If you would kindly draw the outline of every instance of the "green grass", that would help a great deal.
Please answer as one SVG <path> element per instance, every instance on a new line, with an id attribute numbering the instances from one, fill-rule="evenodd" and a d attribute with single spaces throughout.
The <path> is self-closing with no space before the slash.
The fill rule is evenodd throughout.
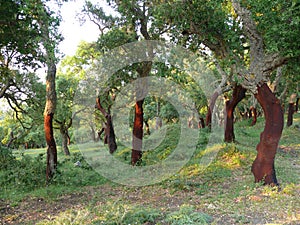
<path id="1" fill-rule="evenodd" d="M 94 171 L 84 159 L 81 152 L 92 158 L 96 158 L 100 151 L 106 151 L 103 147 L 90 143 L 77 146 L 73 144 L 70 148 L 72 156 L 66 158 L 59 147 L 59 161 L 58 172 L 50 185 L 45 185 L 44 176 L 44 170 L 38 171 L 39 163 L 44 166 L 45 155 L 45 149 L 32 149 L 22 152 L 14 152 L 18 161 L 23 161 L 24 170 L 30 171 L 26 173 L 13 167 L 6 171 L 0 170 L 0 178 L 14 177 L 1 183 L 0 198 L 0 204 L 13 206 L 19 209 L 10 211 L 4 216 L 5 221 L 18 221 L 24 224 L 166 224 L 294 224 L 300 223 L 300 164 L 299 160 L 300 150 L 300 114 L 295 114 L 294 126 L 284 129 L 275 161 L 275 166 L 281 189 L 280 193 L 276 188 L 253 183 L 254 178 L 250 171 L 251 165 L 256 155 L 256 146 L 264 126 L 264 119 L 260 117 L 256 126 L 250 128 L 249 121 L 242 121 L 235 124 L 236 143 L 231 144 L 217 143 L 211 146 L 206 146 L 210 136 L 206 129 L 200 130 L 197 147 L 192 157 L 187 164 L 171 177 L 157 184 L 139 187 L 123 186 L 110 181 Z M 166 137 L 155 149 L 144 153 L 142 166 L 155 164 L 171 155 L 178 141 L 178 126 L 174 125 L 167 128 Z M 117 160 L 126 164 L 130 164 L 130 148 L 119 144 L 118 151 L 114 154 Z M 217 154 L 209 165 L 200 162 L 205 154 Z M 41 178 L 35 184 L 25 183 L 29 180 L 34 183 L 33 171 Z M 22 220 L 22 215 L 29 211 L 32 215 L 31 219 L 27 215 L 27 220 Z M 75 161 L 80 161 L 83 165 L 79 167 L 74 166 Z M 14 179 L 17 175 L 24 175 L 22 180 Z M 38 199 L 43 201 L 39 204 L 35 203 Z M 56 206 L 58 210 L 50 210 Z M 34 206 L 32 210 L 29 206 Z"/>

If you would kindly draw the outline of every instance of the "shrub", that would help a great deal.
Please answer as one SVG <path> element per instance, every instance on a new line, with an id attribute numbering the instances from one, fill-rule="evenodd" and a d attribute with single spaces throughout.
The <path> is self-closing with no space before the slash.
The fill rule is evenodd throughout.
<path id="1" fill-rule="evenodd" d="M 0 171 L 5 170 L 7 170 L 9 168 L 14 167 L 17 162 L 17 161 L 11 149 L 5 147 L 0 145 Z"/>
<path id="2" fill-rule="evenodd" d="M 0 186 L 8 188 L 11 187 L 18 190 L 32 190 L 45 185 L 45 176 L 46 166 L 43 160 L 43 155 L 41 154 L 34 158 L 22 155 L 20 160 L 16 160 L 12 154 L 8 153 L 9 160 L 9 165 L 7 165 L 0 175 Z"/>

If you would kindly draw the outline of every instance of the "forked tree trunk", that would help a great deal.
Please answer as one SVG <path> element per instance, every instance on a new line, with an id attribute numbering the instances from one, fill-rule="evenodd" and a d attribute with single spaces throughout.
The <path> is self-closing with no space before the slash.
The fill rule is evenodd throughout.
<path id="1" fill-rule="evenodd" d="M 134 166 L 140 163 L 142 158 L 142 148 L 143 128 L 143 105 L 144 99 L 140 100 L 135 103 L 135 114 L 133 128 L 133 133 L 132 148 L 133 146 L 131 157 L 131 164 Z"/>
<path id="2" fill-rule="evenodd" d="M 105 135 L 104 140 L 104 144 L 108 144 L 109 150 L 109 151 L 112 155 L 117 149 L 117 145 L 116 142 L 114 129 L 112 121 L 112 118 L 109 112 L 109 110 L 106 111 L 102 106 L 101 101 L 100 103 L 100 98 L 96 98 L 96 108 L 105 116 L 106 120 L 104 130 Z M 98 136 L 100 136 L 102 132 L 99 134 L 98 132 Z"/>
<path id="3" fill-rule="evenodd" d="M 240 85 L 236 86 L 235 86 L 233 91 L 232 98 L 226 102 L 226 105 L 225 126 L 224 141 L 229 143 L 234 141 L 235 140 L 234 129 L 234 112 L 235 108 L 240 101 L 245 97 L 246 89 L 244 88 Z"/>
<path id="4" fill-rule="evenodd" d="M 206 117 L 206 125 L 210 130 L 211 126 L 212 120 L 212 115 L 215 105 L 217 99 L 219 95 L 219 94 L 216 90 L 211 97 L 210 102 L 208 107 L 208 111 Z"/>
<path id="5" fill-rule="evenodd" d="M 256 148 L 257 150 L 257 155 L 255 161 L 253 162 L 252 169 L 255 178 L 255 182 L 264 181 L 265 184 L 278 184 L 275 171 L 274 162 L 277 149 L 280 138 L 282 133 L 284 121 L 283 118 L 283 111 L 280 102 L 271 91 L 267 84 L 263 84 L 262 86 L 258 87 L 258 91 L 255 96 L 262 107 L 264 112 L 265 118 L 265 126 L 263 131 L 260 136 L 260 141 Z"/>

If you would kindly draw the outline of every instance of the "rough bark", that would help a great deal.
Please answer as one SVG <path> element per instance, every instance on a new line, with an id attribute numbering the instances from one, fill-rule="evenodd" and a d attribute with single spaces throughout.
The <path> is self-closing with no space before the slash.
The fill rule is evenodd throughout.
<path id="1" fill-rule="evenodd" d="M 211 128 L 212 119 L 212 115 L 216 101 L 219 95 L 219 92 L 217 91 L 215 91 L 211 97 L 210 100 L 208 108 L 208 111 L 206 117 L 206 126 L 209 128 Z"/>
<path id="2" fill-rule="evenodd" d="M 56 144 L 53 133 L 53 119 L 56 107 L 56 91 L 55 87 L 56 71 L 56 65 L 57 59 L 55 55 L 55 49 L 57 43 L 53 36 L 52 29 L 51 19 L 46 7 L 41 1 L 37 1 L 37 3 L 41 8 L 37 21 L 41 28 L 41 33 L 43 46 L 45 50 L 45 56 L 47 68 L 46 83 L 46 101 L 44 113 L 44 125 L 45 137 L 47 145 L 47 156 L 46 163 L 47 161 L 46 175 L 47 183 L 51 180 L 56 172 L 57 164 L 57 151 Z"/>
<path id="3" fill-rule="evenodd" d="M 105 116 L 106 120 L 104 130 L 105 135 L 104 140 L 104 144 L 108 144 L 109 150 L 109 151 L 112 155 L 117 149 L 117 145 L 116 142 L 114 129 L 111 114 L 110 116 L 109 110 L 106 111 L 103 107 L 100 101 L 100 98 L 96 98 L 96 108 Z M 102 131 L 100 134 L 101 135 Z"/>
<path id="4" fill-rule="evenodd" d="M 245 97 L 246 89 L 244 88 L 240 85 L 236 86 L 235 85 L 233 92 L 232 97 L 230 100 L 226 101 L 226 105 L 225 126 L 224 141 L 229 143 L 234 141 L 235 140 L 234 129 L 234 112 L 235 108 L 240 101 Z"/>
<path id="5" fill-rule="evenodd" d="M 135 114 L 133 128 L 133 133 L 132 148 L 133 146 L 131 157 L 131 163 L 133 166 L 138 164 L 141 162 L 142 156 L 142 148 L 143 128 L 143 105 L 144 99 L 137 101 L 135 105 Z"/>
<path id="6" fill-rule="evenodd" d="M 255 178 L 255 182 L 264 181 L 265 184 L 271 184 L 276 185 L 278 184 L 275 171 L 274 162 L 275 157 L 279 141 L 282 133 L 283 125 L 283 113 L 280 102 L 271 91 L 267 84 L 262 84 L 264 85 L 258 87 L 258 91 L 255 96 L 262 107 L 264 112 L 265 118 L 265 126 L 263 131 L 260 136 L 260 141 L 256 148 L 257 150 L 257 155 L 255 160 L 252 166 L 252 172 Z"/>
<path id="7" fill-rule="evenodd" d="M 54 114 L 52 113 L 44 115 L 44 127 L 45 135 L 47 146 L 47 162 L 46 175 L 47 181 L 50 181 L 51 179 L 54 175 L 56 171 L 57 165 L 57 152 L 56 145 L 53 132 L 53 118 Z"/>
<path id="8" fill-rule="evenodd" d="M 46 175 L 47 181 L 50 181 L 51 179 L 54 175 L 56 171 L 57 165 L 57 151 L 56 144 L 53 133 L 53 119 L 56 106 L 56 97 L 55 84 L 56 70 L 56 66 L 53 60 L 49 60 L 46 81 L 46 102 L 44 114 L 44 127 L 45 135 L 47 146 L 47 164 Z"/>

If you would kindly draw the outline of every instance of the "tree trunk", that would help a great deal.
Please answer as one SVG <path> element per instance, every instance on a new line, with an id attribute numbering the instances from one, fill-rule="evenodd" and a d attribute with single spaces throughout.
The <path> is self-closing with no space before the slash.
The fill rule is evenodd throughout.
<path id="1" fill-rule="evenodd" d="M 298 112 L 299 108 L 299 102 L 300 98 L 297 98 L 296 101 L 295 112 Z"/>
<path id="2" fill-rule="evenodd" d="M 224 141 L 229 143 L 234 141 L 235 140 L 234 129 L 234 112 L 235 108 L 240 101 L 245 97 L 246 89 L 244 88 L 240 85 L 236 86 L 235 85 L 233 92 L 231 100 L 226 101 L 226 105 L 225 126 Z"/>
<path id="3" fill-rule="evenodd" d="M 94 127 L 94 124 L 91 123 L 90 125 L 89 123 L 91 131 L 90 132 L 90 136 L 94 143 L 95 142 L 97 141 L 96 134 Z"/>
<path id="4" fill-rule="evenodd" d="M 198 124 L 198 128 L 205 128 L 205 123 L 203 118 L 201 117 L 200 116 Z"/>
<path id="5" fill-rule="evenodd" d="M 112 115 L 108 114 L 106 120 L 107 118 L 107 125 L 105 130 L 107 142 L 108 144 L 110 153 L 112 154 L 117 150 L 117 146 L 115 138 L 115 134 L 113 125 L 111 116 Z"/>
<path id="6" fill-rule="evenodd" d="M 46 102 L 44 114 L 44 125 L 45 135 L 47 146 L 47 161 L 46 176 L 48 183 L 54 175 L 56 171 L 57 165 L 57 151 L 56 144 L 53 133 L 53 119 L 56 106 L 56 92 L 55 88 L 56 66 L 54 62 L 54 61 L 50 62 L 49 61 L 46 81 Z"/>
<path id="7" fill-rule="evenodd" d="M 53 118 L 54 114 L 52 113 L 44 115 L 44 125 L 45 135 L 47 146 L 47 161 L 46 176 L 48 183 L 54 175 L 56 171 L 57 165 L 57 152 L 56 145 L 53 132 L 53 128 L 52 123 L 53 125 Z"/>
<path id="8" fill-rule="evenodd" d="M 39 12 L 40 14 L 37 21 L 41 28 L 43 46 L 46 52 L 45 56 L 47 68 L 46 83 L 46 101 L 44 113 L 44 125 L 45 137 L 47 145 L 47 159 L 46 178 L 48 183 L 52 179 L 56 171 L 57 165 L 57 151 L 56 144 L 53 133 L 53 124 L 52 126 L 56 105 L 56 91 L 55 87 L 56 71 L 56 63 L 57 59 L 55 55 L 55 51 L 57 42 L 51 36 L 51 19 L 45 5 L 43 5 L 41 1 L 38 1 L 38 5 L 40 3 L 43 8 Z"/>
<path id="9" fill-rule="evenodd" d="M 60 127 L 60 131 L 62 139 L 62 148 L 64 152 L 65 155 L 69 156 L 70 154 L 70 152 L 68 146 L 69 139 L 68 130 L 64 128 L 64 125 L 61 125 Z"/>
<path id="10" fill-rule="evenodd" d="M 294 106 L 294 103 L 289 103 L 288 106 L 288 110 L 287 123 L 287 127 L 290 127 L 293 123 Z"/>
<path id="11" fill-rule="evenodd" d="M 158 97 L 157 99 L 156 97 L 157 104 L 157 108 L 155 122 L 155 129 L 157 130 L 161 128 L 162 126 L 162 119 L 160 118 L 161 104 Z"/>
<path id="12" fill-rule="evenodd" d="M 209 105 L 208 110 L 206 117 L 206 125 L 209 129 L 211 128 L 212 116 L 213 111 L 215 106 L 216 101 L 219 95 L 219 94 L 216 90 L 211 97 Z"/>
<path id="13" fill-rule="evenodd" d="M 256 124 L 257 120 L 257 111 L 256 107 L 251 106 L 250 109 L 250 113 L 249 116 L 250 114 L 252 119 L 251 126 L 254 126 Z"/>
<path id="14" fill-rule="evenodd" d="M 296 94 L 292 94 L 290 97 L 288 108 L 287 126 L 288 127 L 290 127 L 293 123 L 293 115 L 295 111 L 294 112 L 295 108 L 294 110 L 294 105 L 296 97 Z"/>
<path id="15" fill-rule="evenodd" d="M 131 163 L 133 166 L 138 164 L 141 162 L 142 154 L 142 148 L 143 128 L 143 105 L 144 99 L 137 101 L 135 105 L 135 115 L 133 127 L 133 135 L 132 146 L 133 146 L 131 158 Z"/>
<path id="16" fill-rule="evenodd" d="M 117 148 L 117 146 L 115 138 L 115 134 L 111 116 L 108 109 L 107 112 L 103 107 L 100 101 L 100 98 L 97 98 L 96 101 L 96 108 L 105 116 L 106 120 L 105 126 L 104 128 L 103 126 L 105 135 L 104 138 L 104 144 L 108 144 L 109 150 L 112 155 L 116 150 Z M 97 134 L 100 136 L 102 132 Z"/>
<path id="17" fill-rule="evenodd" d="M 274 162 L 275 157 L 279 141 L 282 133 L 283 125 L 283 111 L 281 107 L 280 102 L 270 90 L 267 84 L 263 84 L 262 86 L 258 87 L 258 91 L 255 96 L 262 107 L 264 112 L 265 118 L 265 126 L 263 131 L 260 136 L 260 141 L 256 148 L 257 150 L 257 155 L 255 161 L 253 162 L 252 169 L 255 178 L 255 182 L 264 181 L 265 184 L 278 184 L 275 171 Z"/>
<path id="18" fill-rule="evenodd" d="M 67 133 L 67 144 L 70 145 L 71 143 L 71 139 L 69 133 Z"/>

